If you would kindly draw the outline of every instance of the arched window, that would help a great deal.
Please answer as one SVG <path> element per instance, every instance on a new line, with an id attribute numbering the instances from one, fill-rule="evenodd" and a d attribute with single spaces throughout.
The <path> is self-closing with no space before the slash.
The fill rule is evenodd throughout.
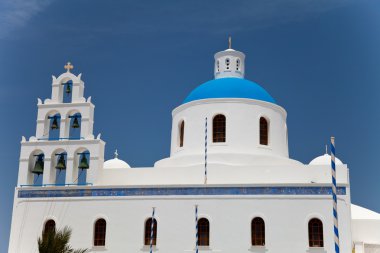
<path id="1" fill-rule="evenodd" d="M 103 219 L 99 219 L 95 222 L 94 233 L 94 246 L 105 246 L 106 232 L 106 221 Z"/>
<path id="2" fill-rule="evenodd" d="M 60 136 L 60 127 L 61 117 L 59 113 L 57 113 L 53 115 L 48 115 L 47 117 L 49 121 L 48 123 L 49 127 L 48 131 L 48 139 L 51 140 L 58 140 Z"/>
<path id="3" fill-rule="evenodd" d="M 265 224 L 263 219 L 259 217 L 257 217 L 253 219 L 251 223 L 251 242 L 253 246 L 264 246 L 265 244 Z"/>
<path id="4" fill-rule="evenodd" d="M 68 81 L 61 84 L 63 88 L 62 97 L 62 102 L 65 103 L 70 103 L 72 102 L 72 98 L 73 82 L 72 80 L 68 80 Z"/>
<path id="5" fill-rule="evenodd" d="M 260 120 L 260 144 L 263 145 L 268 145 L 268 129 L 269 131 L 268 125 L 268 121 L 263 117 L 261 117 Z"/>
<path id="6" fill-rule="evenodd" d="M 55 231 L 55 227 L 56 225 L 54 220 L 50 219 L 51 220 L 46 221 L 43 232 L 43 234 L 45 234 L 52 231 Z"/>
<path id="7" fill-rule="evenodd" d="M 149 218 L 145 223 L 145 229 L 144 244 L 146 245 L 150 245 L 151 236 L 152 230 L 152 218 Z M 156 245 L 157 239 L 157 223 L 156 219 L 153 219 L 153 232 L 152 241 L 152 245 Z"/>
<path id="8" fill-rule="evenodd" d="M 202 218 L 198 220 L 197 229 L 198 227 L 198 245 L 201 246 L 209 246 L 209 233 L 210 231 L 209 222 L 206 218 Z"/>
<path id="9" fill-rule="evenodd" d="M 226 68 L 228 71 L 230 63 L 230 59 L 228 58 L 225 59 Z"/>
<path id="10" fill-rule="evenodd" d="M 182 147 L 183 147 L 184 141 L 184 132 L 185 122 L 183 121 L 182 120 L 180 124 L 179 135 L 179 146 Z"/>
<path id="11" fill-rule="evenodd" d="M 55 184 L 58 185 L 65 185 L 66 175 L 67 157 L 67 153 L 64 151 L 60 152 L 55 152 L 52 157 L 53 165 L 56 170 L 55 175 Z"/>
<path id="12" fill-rule="evenodd" d="M 217 64 L 217 70 L 219 73 L 220 69 L 220 64 L 218 59 Z"/>
<path id="13" fill-rule="evenodd" d="M 238 58 L 236 61 L 236 70 L 239 70 L 240 66 L 240 61 Z"/>
<path id="14" fill-rule="evenodd" d="M 323 233 L 323 226 L 322 222 L 318 219 L 316 218 L 314 218 L 310 220 L 308 225 L 309 239 L 309 246 L 312 247 L 322 247 L 324 246 Z"/>
<path id="15" fill-rule="evenodd" d="M 44 164 L 45 158 L 44 153 L 43 153 L 39 150 L 35 150 L 37 151 L 32 152 L 29 158 L 29 170 L 33 175 L 29 181 L 28 182 L 36 186 L 42 186 L 43 181 L 42 180 L 42 175 L 44 171 Z"/>
<path id="16" fill-rule="evenodd" d="M 75 113 L 75 114 L 68 116 L 69 120 L 69 138 L 72 139 L 80 139 L 81 137 L 81 118 L 82 118 L 80 113 Z"/>
<path id="17" fill-rule="evenodd" d="M 218 115 L 216 115 L 213 119 L 213 142 L 225 142 L 226 140 L 226 118 L 224 115 L 220 114 Z"/>
<path id="18" fill-rule="evenodd" d="M 75 165 L 77 165 L 78 171 L 77 184 L 80 185 L 87 185 L 87 171 L 90 167 L 91 163 L 91 155 L 89 151 L 88 150 L 84 150 L 81 152 L 77 152 L 76 154 L 76 158 Z"/>

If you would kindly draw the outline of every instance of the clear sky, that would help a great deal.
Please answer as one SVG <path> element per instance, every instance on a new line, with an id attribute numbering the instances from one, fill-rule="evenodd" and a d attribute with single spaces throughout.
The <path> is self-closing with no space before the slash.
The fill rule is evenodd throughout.
<path id="1" fill-rule="evenodd" d="M 0 252 L 7 252 L 14 190 L 16 185 L 21 136 L 31 137 L 35 134 L 37 98 L 49 98 L 51 91 L 51 75 L 59 75 L 64 71 L 63 66 L 67 61 L 73 62 L 75 74 L 81 73 L 86 86 L 85 95 L 91 96 L 95 106 L 95 135 L 100 132 L 106 143 L 106 159 L 110 158 L 117 147 L 120 157 L 133 166 L 152 166 L 155 161 L 168 156 L 170 147 L 171 111 L 180 104 L 190 91 L 202 83 L 213 78 L 213 54 L 226 48 L 228 35 L 233 35 L 232 47 L 246 54 L 246 78 L 261 84 L 288 112 L 290 156 L 305 163 L 323 153 L 331 135 L 336 136 L 337 156 L 350 166 L 352 202 L 380 212 L 380 171 L 379 167 L 380 119 L 379 108 L 380 88 L 380 1 L 360 0 L 304 0 L 228 1 L 224 0 L 158 1 L 112 1 L 89 0 L 79 1 L 27 0 L 1 0 L 0 5 L 0 123 L 0 193 Z"/>

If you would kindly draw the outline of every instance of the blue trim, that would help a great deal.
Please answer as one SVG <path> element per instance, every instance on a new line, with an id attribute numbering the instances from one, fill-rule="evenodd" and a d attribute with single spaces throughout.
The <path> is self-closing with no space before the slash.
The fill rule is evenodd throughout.
<path id="1" fill-rule="evenodd" d="M 184 187 L 162 188 L 115 188 L 93 189 L 86 188 L 84 189 L 69 189 L 43 190 L 45 189 L 37 190 L 19 190 L 18 195 L 19 198 L 33 198 L 56 197 L 96 197 L 113 196 L 111 197 L 120 196 L 170 196 L 203 195 L 207 196 L 230 195 L 331 195 L 332 191 L 331 187 Z M 340 195 L 346 195 L 346 187 L 338 187 L 336 192 Z"/>

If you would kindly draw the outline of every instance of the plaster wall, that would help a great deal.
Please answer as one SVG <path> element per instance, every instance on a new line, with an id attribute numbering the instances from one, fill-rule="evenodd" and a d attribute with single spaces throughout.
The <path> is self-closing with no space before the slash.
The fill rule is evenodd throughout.
<path id="1" fill-rule="evenodd" d="M 100 197 L 29 199 L 21 199 L 15 198 L 10 242 L 9 253 L 17 253 L 36 252 L 37 243 L 36 239 L 41 233 L 44 222 L 48 219 L 54 219 L 58 227 L 69 226 L 74 230 L 71 241 L 73 247 L 77 248 L 82 247 L 91 248 L 91 252 L 149 252 L 149 247 L 144 245 L 144 221 L 151 216 L 152 207 L 156 207 L 156 218 L 158 222 L 158 236 L 156 250 L 167 253 L 194 252 L 195 246 L 195 220 L 194 208 L 195 204 L 199 204 L 199 217 L 206 217 L 210 223 L 210 246 L 202 249 L 202 252 L 266 252 L 270 253 L 319 252 L 334 253 L 332 206 L 331 196 L 215 196 L 211 197 L 199 196 L 163 196 L 159 197 Z M 338 204 L 341 245 L 341 252 L 351 252 L 350 216 L 348 198 L 344 196 L 338 198 Z M 324 248 L 308 248 L 308 221 L 315 216 L 323 221 L 324 241 Z M 265 222 L 266 243 L 265 247 L 252 247 L 250 241 L 250 223 L 253 218 L 258 216 L 263 218 Z M 99 218 L 103 218 L 107 221 L 106 242 L 105 247 L 92 247 L 94 222 Z"/>

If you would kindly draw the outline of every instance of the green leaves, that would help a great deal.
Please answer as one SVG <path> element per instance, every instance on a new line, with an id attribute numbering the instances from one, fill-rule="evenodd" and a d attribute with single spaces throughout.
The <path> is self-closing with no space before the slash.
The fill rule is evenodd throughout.
<path id="1" fill-rule="evenodd" d="M 59 230 L 51 229 L 53 230 L 45 231 L 43 232 L 42 236 L 38 238 L 38 243 L 39 253 L 84 253 L 88 252 L 88 249 L 79 249 L 75 250 L 69 245 L 69 241 L 72 233 L 72 229 L 66 226 L 63 229 Z"/>

